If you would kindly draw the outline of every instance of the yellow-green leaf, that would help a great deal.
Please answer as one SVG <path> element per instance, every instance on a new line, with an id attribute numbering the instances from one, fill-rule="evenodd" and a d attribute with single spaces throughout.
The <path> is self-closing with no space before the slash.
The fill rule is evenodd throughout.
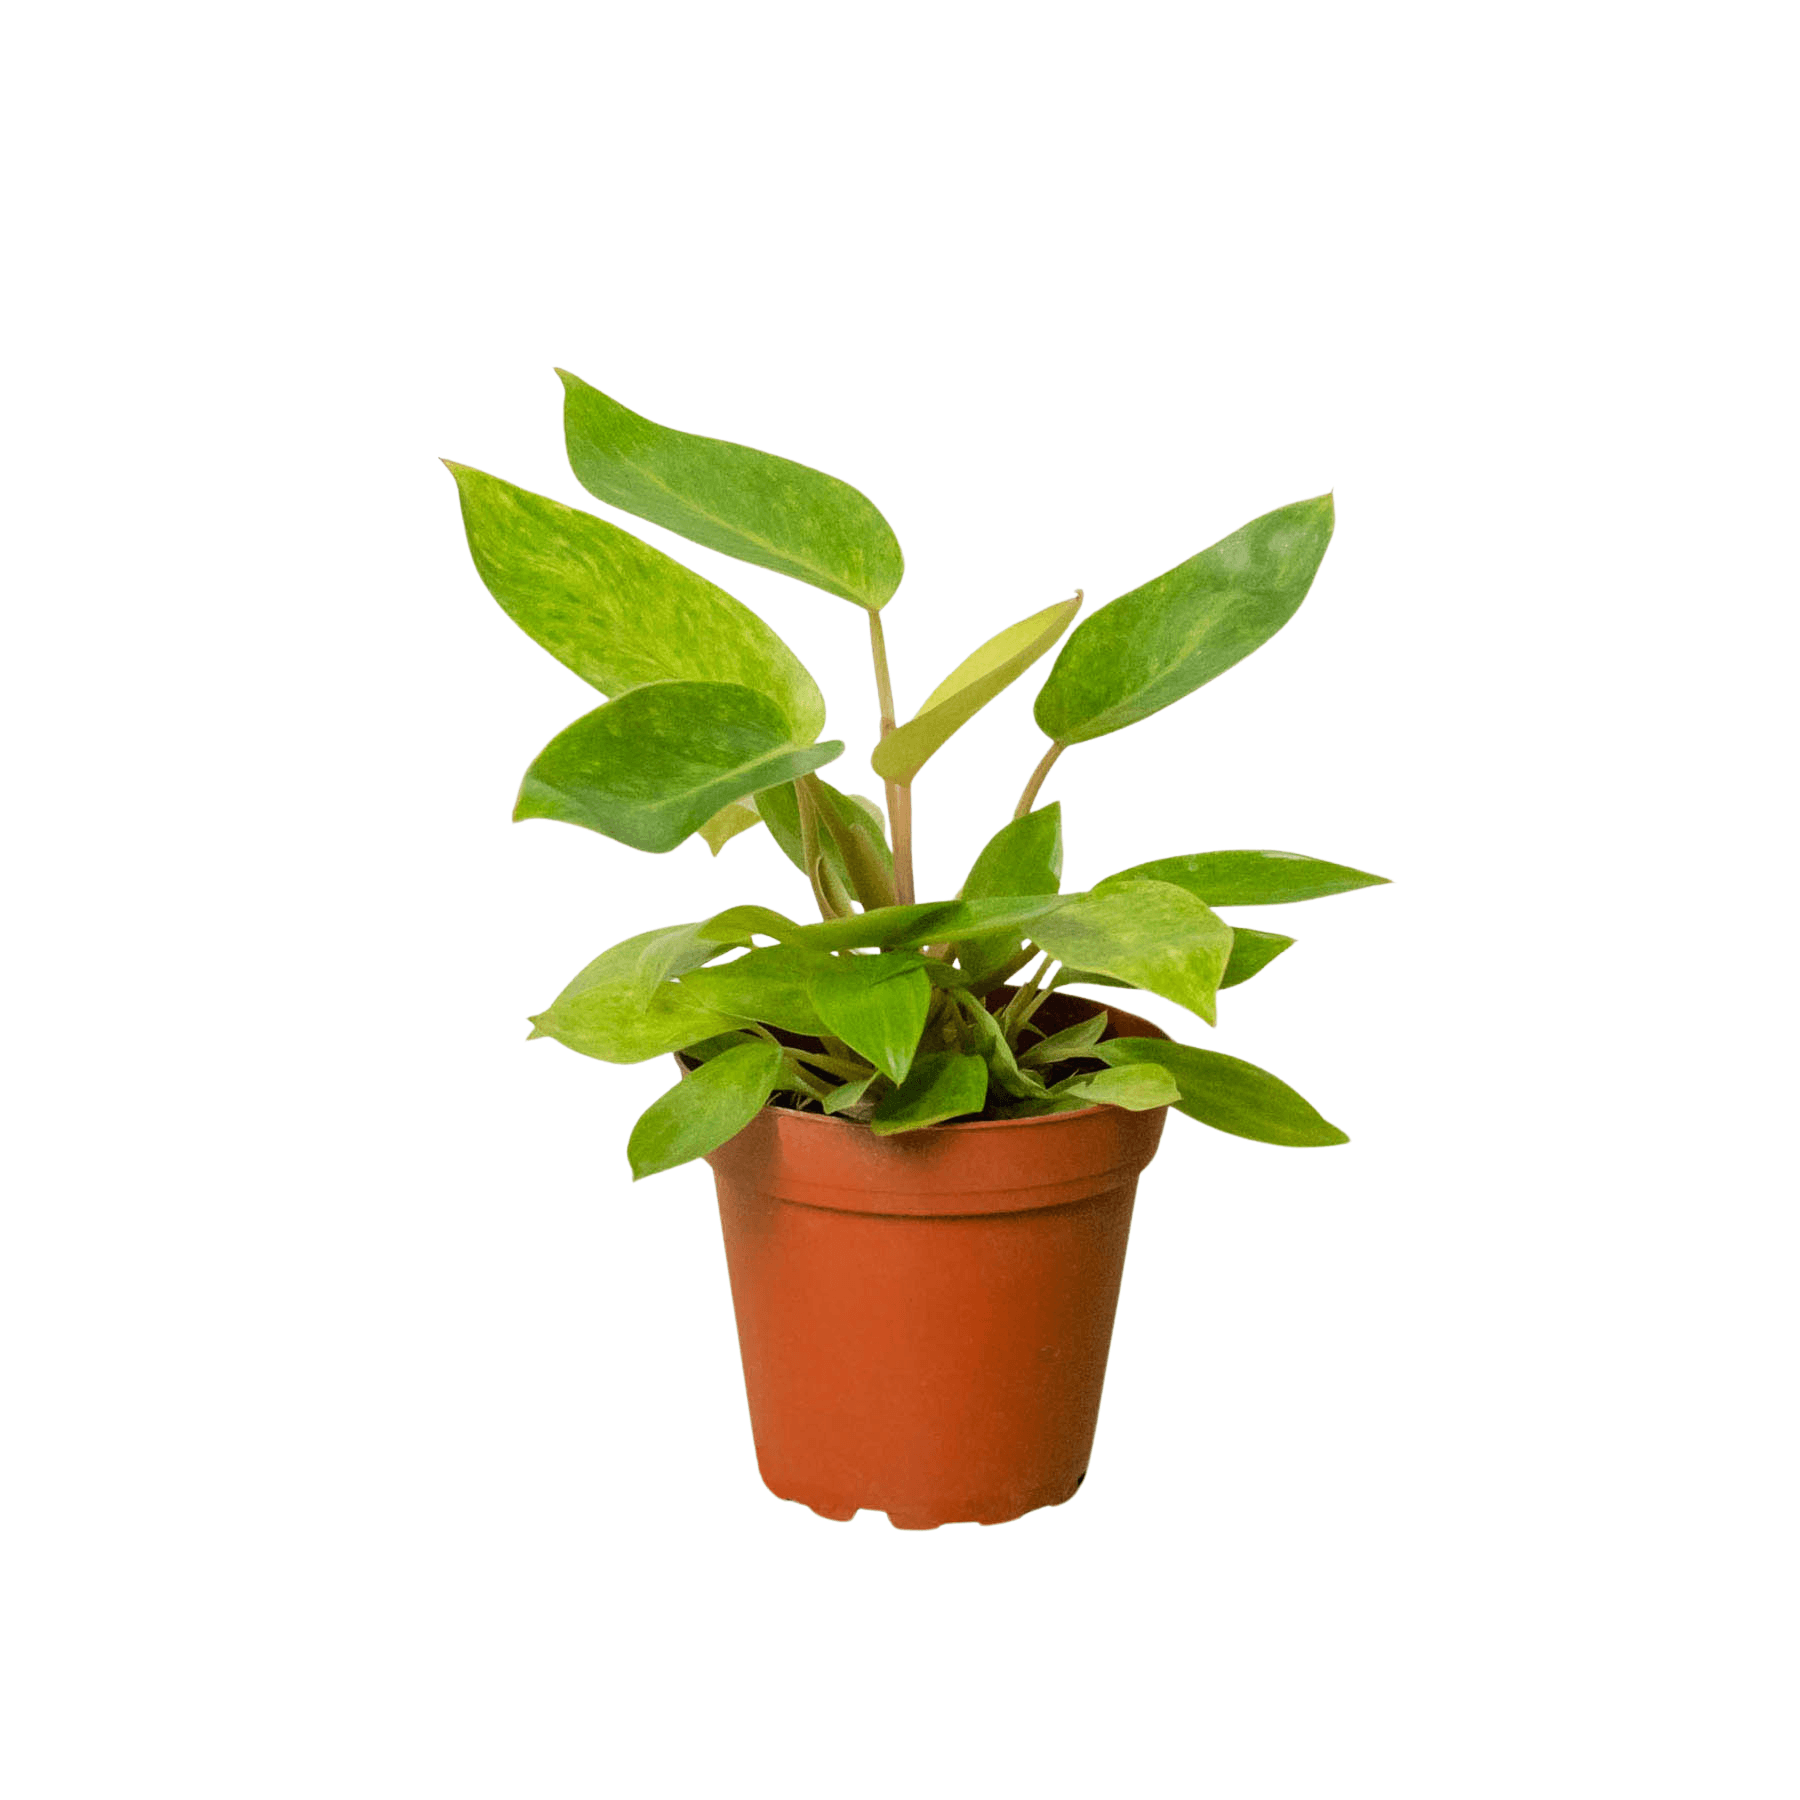
<path id="1" fill-rule="evenodd" d="M 948 738 L 1054 645 L 1080 609 L 1081 595 L 1048 608 L 1012 626 L 990 639 L 955 669 L 927 699 L 915 718 L 886 735 L 870 759 L 875 770 L 886 780 L 909 785 L 924 764 Z"/>

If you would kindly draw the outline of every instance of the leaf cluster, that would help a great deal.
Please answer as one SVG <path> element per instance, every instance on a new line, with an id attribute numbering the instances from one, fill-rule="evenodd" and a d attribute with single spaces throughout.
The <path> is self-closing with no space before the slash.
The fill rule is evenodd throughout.
<path id="1" fill-rule="evenodd" d="M 904 724 L 895 718 L 881 614 L 901 582 L 904 563 L 892 530 L 866 496 L 830 475 L 761 451 L 660 426 L 564 372 L 566 444 L 576 479 L 600 501 L 715 550 L 794 577 L 861 609 L 867 618 L 881 737 L 871 759 L 887 804 L 836 789 L 819 774 L 845 747 L 824 738 L 825 700 L 799 658 L 761 618 L 713 583 L 615 523 L 453 463 L 470 552 L 484 584 L 520 628 L 598 691 L 603 702 L 557 733 L 526 769 L 513 816 L 568 822 L 657 855 L 698 836 L 716 857 L 741 833 L 765 828 L 805 879 L 819 918 L 807 923 L 754 903 L 629 938 L 595 958 L 533 1022 L 533 1034 L 619 1064 L 678 1053 L 683 1077 L 640 1118 L 628 1145 L 635 1177 L 709 1154 L 771 1103 L 820 1111 L 886 1136 L 957 1120 L 1026 1118 L 1099 1105 L 1177 1109 L 1224 1132 L 1289 1147 L 1343 1143 L 1344 1135 L 1278 1078 L 1228 1055 L 1160 1039 L 1118 1036 L 1104 1005 L 1044 1007 L 1062 989 L 1085 986 L 1153 992 L 1215 1025 L 1218 993 L 1258 975 L 1294 940 L 1229 922 L 1215 909 L 1309 901 L 1384 879 L 1314 857 L 1254 849 L 1176 855 L 1123 870 L 1083 892 L 1064 893 L 1061 803 L 1035 803 L 1062 751 L 1147 718 L 1223 673 L 1279 630 L 1306 597 L 1333 530 L 1329 495 L 1277 509 L 1073 625 L 1083 595 L 1036 611 L 969 653 Z M 1061 643 L 1033 713 L 1049 742 L 1010 821 L 987 842 L 954 898 L 917 903 L 912 880 L 912 784 L 962 724 Z"/>

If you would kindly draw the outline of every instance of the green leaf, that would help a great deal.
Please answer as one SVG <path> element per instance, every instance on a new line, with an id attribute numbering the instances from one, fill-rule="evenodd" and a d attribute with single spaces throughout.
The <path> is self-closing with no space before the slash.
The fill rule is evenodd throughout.
<path id="1" fill-rule="evenodd" d="M 754 950 L 732 961 L 701 968 L 681 977 L 680 985 L 699 1002 L 721 1015 L 752 1020 L 801 1035 L 816 1035 L 826 1028 L 808 993 L 813 974 L 829 960 L 821 954 L 790 946 L 778 945 Z"/>
<path id="2" fill-rule="evenodd" d="M 883 1078 L 878 1071 L 861 1078 L 845 1082 L 828 1093 L 821 1103 L 823 1112 L 832 1115 L 837 1115 L 861 1102 L 871 1086 Z"/>
<path id="3" fill-rule="evenodd" d="M 1257 1141 L 1288 1147 L 1320 1147 L 1348 1142 L 1347 1136 L 1281 1080 L 1254 1065 L 1217 1052 L 1145 1038 L 1120 1038 L 1098 1045 L 1093 1054 L 1114 1066 L 1149 1063 L 1159 1064 L 1173 1074 L 1180 1085 L 1179 1111 L 1221 1131 Z"/>
<path id="4" fill-rule="evenodd" d="M 825 706 L 816 683 L 777 634 L 745 606 L 700 576 L 618 527 L 465 466 L 448 464 L 458 486 L 469 545 L 480 577 L 511 618 L 533 639 L 602 693 L 615 698 L 646 683 L 669 681 L 717 682 L 747 687 L 777 702 L 797 742 L 813 743 L 824 726 Z"/>
<path id="5" fill-rule="evenodd" d="M 761 815 L 751 806 L 734 801 L 725 806 L 699 827 L 699 833 L 715 858 L 733 837 L 762 823 Z"/>
<path id="6" fill-rule="evenodd" d="M 840 480 L 786 459 L 736 444 L 669 429 L 636 414 L 566 371 L 557 371 L 565 387 L 565 431 L 569 460 L 580 483 L 597 497 L 713 549 L 799 579 L 876 612 L 899 586 L 903 571 L 902 553 L 887 522 L 864 495 Z"/>
<path id="7" fill-rule="evenodd" d="M 1281 934 L 1268 933 L 1234 925 L 1231 950 L 1226 969 L 1219 982 L 1220 989 L 1231 987 L 1249 979 L 1296 941 Z"/>
<path id="8" fill-rule="evenodd" d="M 1216 1023 L 1216 990 L 1230 954 L 1232 930 L 1203 903 L 1171 884 L 1149 881 L 1125 883 L 1075 898 L 1034 925 L 1031 936 L 1044 951 L 1071 966 L 1114 976 L 1185 1005 L 1209 1023 Z"/>
<path id="9" fill-rule="evenodd" d="M 681 940 L 698 928 L 685 926 L 644 933 L 611 948 L 584 968 L 542 1014 L 533 1016 L 534 1036 L 548 1036 L 583 1054 L 609 1062 L 632 1063 L 688 1047 L 728 1029 L 733 1022 L 663 977 L 695 968 L 706 956 L 719 954 L 721 946 Z"/>
<path id="10" fill-rule="evenodd" d="M 889 1135 L 929 1126 L 955 1117 L 981 1111 L 986 1101 L 988 1078 L 987 1066 L 979 1056 L 948 1052 L 928 1052 L 916 1056 L 905 1082 L 877 1106 L 869 1124 L 876 1135 Z"/>
<path id="11" fill-rule="evenodd" d="M 964 724 L 1052 647 L 1072 620 L 1082 601 L 1079 596 L 1043 610 L 997 634 L 961 663 L 927 699 L 915 718 L 884 736 L 871 757 L 872 767 L 886 780 L 909 785 L 927 760 Z"/>
<path id="12" fill-rule="evenodd" d="M 962 994 L 959 999 L 973 1031 L 977 1050 L 988 1067 L 992 1081 L 1005 1093 L 1014 1098 L 1043 1098 L 1047 1091 L 1042 1080 L 1022 1068 L 997 1021 L 980 1000 Z"/>
<path id="13" fill-rule="evenodd" d="M 808 995 L 828 1031 L 898 1084 L 904 1081 L 918 1047 L 930 1003 L 931 985 L 917 958 L 851 955 L 823 959 L 811 977 Z"/>
<path id="14" fill-rule="evenodd" d="M 1100 608 L 1069 636 L 1038 698 L 1034 713 L 1039 726 L 1055 743 L 1070 744 L 1098 737 L 1148 717 L 1223 673 L 1270 638 L 1301 605 L 1331 538 L 1334 516 L 1331 496 L 1327 495 L 1272 511 L 1161 576 Z"/>
<path id="15" fill-rule="evenodd" d="M 958 896 L 965 899 L 1052 894 L 1059 892 L 1063 861 L 1060 802 L 1052 802 L 1004 826 L 980 852 Z"/>
<path id="16" fill-rule="evenodd" d="M 864 906 L 893 905 L 893 861 L 878 808 L 860 796 L 846 795 L 815 776 L 815 794 L 819 801 L 821 854 L 831 872 Z M 790 783 L 757 794 L 755 804 L 777 842 L 794 866 L 806 873 L 796 784 Z"/>
<path id="17" fill-rule="evenodd" d="M 513 818 L 548 818 L 583 826 L 642 850 L 660 853 L 673 849 L 736 796 L 794 778 L 841 755 L 841 741 L 807 747 L 796 742 L 778 705 L 768 697 L 739 685 L 670 681 L 633 689 L 570 725 L 541 752 L 526 773 Z"/>
<path id="18" fill-rule="evenodd" d="M 1071 1076 L 1050 1090 L 1051 1096 L 1061 1101 L 1075 1100 L 1084 1105 L 1108 1104 L 1132 1111 L 1145 1111 L 1177 1103 L 1182 1095 L 1176 1076 L 1167 1069 L 1146 1063 L 1136 1066 L 1112 1067 Z"/>
<path id="19" fill-rule="evenodd" d="M 1110 1017 L 1104 1010 L 1086 1019 L 1044 1038 L 1021 1053 L 1017 1059 L 1023 1068 L 1050 1068 L 1060 1062 L 1084 1055 L 1099 1041 L 1109 1027 Z"/>
<path id="20" fill-rule="evenodd" d="M 785 933 L 786 939 L 820 949 L 915 947 L 966 936 L 1029 928 L 1039 918 L 1069 903 L 1055 895 L 963 901 L 940 901 L 876 909 L 852 917 L 791 928 Z"/>
<path id="21" fill-rule="evenodd" d="M 704 1155 L 720 1147 L 748 1125 L 767 1102 L 783 1076 L 782 1053 L 773 1043 L 757 1042 L 724 1051 L 685 1076 L 645 1111 L 633 1128 L 627 1148 L 634 1181 Z"/>
<path id="22" fill-rule="evenodd" d="M 1103 889 L 1115 881 L 1154 879 L 1176 884 L 1211 906 L 1293 903 L 1387 883 L 1385 878 L 1296 853 L 1264 850 L 1237 850 L 1173 857 L 1138 865 L 1097 884 Z"/>
<path id="23" fill-rule="evenodd" d="M 1059 890 L 1063 859 L 1060 802 L 1053 802 L 1005 825 L 982 850 L 961 889 L 963 899 L 1054 894 Z M 1021 948 L 1023 936 L 1016 932 L 953 943 L 953 952 L 972 986 L 996 979 Z"/>
<path id="24" fill-rule="evenodd" d="M 696 938 L 723 946 L 750 946 L 754 936 L 768 936 L 783 942 L 790 939 L 802 929 L 796 922 L 771 909 L 746 903 L 726 909 L 693 928 Z"/>

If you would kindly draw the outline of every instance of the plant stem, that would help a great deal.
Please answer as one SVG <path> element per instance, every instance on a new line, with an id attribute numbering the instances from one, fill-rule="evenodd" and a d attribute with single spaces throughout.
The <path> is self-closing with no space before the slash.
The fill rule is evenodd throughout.
<path id="1" fill-rule="evenodd" d="M 1053 741 L 1049 749 L 1034 770 L 1017 805 L 1014 815 L 1015 820 L 1024 818 L 1032 809 L 1038 793 L 1051 768 L 1066 746 L 1060 742 Z"/>
<path id="2" fill-rule="evenodd" d="M 1035 1007 L 1039 987 L 1054 960 L 1046 953 L 1027 983 L 1016 992 L 1000 1016 L 1001 1029 L 1010 1046 L 1017 1028 Z"/>
<path id="3" fill-rule="evenodd" d="M 831 904 L 819 873 L 819 824 L 816 797 L 802 780 L 797 785 L 798 806 L 801 835 L 801 851 L 816 903 L 823 919 L 828 921 L 840 916 Z"/>
<path id="4" fill-rule="evenodd" d="M 909 905 L 914 903 L 911 798 L 910 787 L 889 780 L 885 788 L 894 862 L 895 904 Z M 877 611 L 868 614 L 872 654 L 880 711 L 880 736 L 884 739 L 897 725 L 883 629 Z"/>

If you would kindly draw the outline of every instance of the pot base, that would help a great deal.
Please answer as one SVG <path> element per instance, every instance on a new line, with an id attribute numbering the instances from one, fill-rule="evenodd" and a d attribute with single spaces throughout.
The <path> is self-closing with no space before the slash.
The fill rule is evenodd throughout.
<path id="1" fill-rule="evenodd" d="M 960 1516 L 938 1517 L 928 1513 L 898 1508 L 887 1512 L 889 1523 L 896 1529 L 910 1531 L 935 1530 L 945 1525 L 969 1523 L 985 1526 L 1004 1524 L 1046 1507 L 1065 1504 L 1073 1498 L 1085 1479 L 1085 1471 L 1066 1492 L 1055 1497 L 1034 1502 L 1016 1511 L 1009 1511 L 989 1516 Z M 765 1480 L 764 1486 L 778 1499 L 805 1506 L 820 1517 L 837 1522 L 849 1522 L 861 1511 L 883 1509 L 808 1500 L 794 1494 L 783 1494 Z"/>

